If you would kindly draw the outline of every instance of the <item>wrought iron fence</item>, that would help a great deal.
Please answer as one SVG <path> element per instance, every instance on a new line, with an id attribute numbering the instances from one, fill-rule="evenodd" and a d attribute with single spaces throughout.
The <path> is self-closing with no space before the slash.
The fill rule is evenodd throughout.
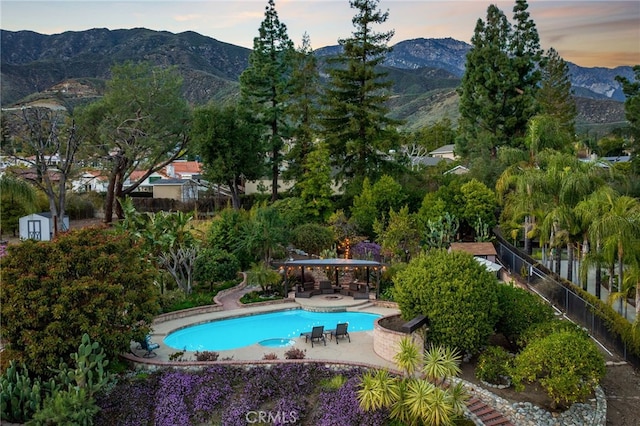
<path id="1" fill-rule="evenodd" d="M 629 351 L 627 345 L 618 334 L 608 329 L 606 320 L 598 315 L 599 309 L 576 292 L 569 283 L 565 283 L 559 276 L 534 259 L 517 249 L 498 234 L 496 234 L 496 249 L 498 256 L 504 267 L 508 269 L 512 275 L 517 275 L 536 293 L 574 322 L 583 327 L 597 340 L 610 351 L 618 355 L 636 368 L 640 368 L 640 356 Z"/>

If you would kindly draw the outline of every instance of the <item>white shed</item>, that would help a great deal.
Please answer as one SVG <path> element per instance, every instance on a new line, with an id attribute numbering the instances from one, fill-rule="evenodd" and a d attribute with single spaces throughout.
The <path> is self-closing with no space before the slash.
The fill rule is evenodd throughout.
<path id="1" fill-rule="evenodd" d="M 20 238 L 24 240 L 29 239 L 40 241 L 49 241 L 53 238 L 55 222 L 50 212 L 42 212 L 24 216 L 19 219 L 19 230 Z M 69 216 L 64 216 L 62 224 L 58 224 L 58 231 L 65 231 L 69 229 Z"/>

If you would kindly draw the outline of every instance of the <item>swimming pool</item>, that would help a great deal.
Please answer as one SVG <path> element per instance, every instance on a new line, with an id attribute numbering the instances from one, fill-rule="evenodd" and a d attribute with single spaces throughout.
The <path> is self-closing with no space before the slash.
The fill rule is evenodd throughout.
<path id="1" fill-rule="evenodd" d="M 358 312 L 313 312 L 297 309 L 267 313 L 213 321 L 184 328 L 171 333 L 163 340 L 166 345 L 179 350 L 198 351 L 218 351 L 235 349 L 256 344 L 260 342 L 282 339 L 283 347 L 289 339 L 299 338 L 300 333 L 311 331 L 313 326 L 324 325 L 325 329 L 334 329 L 337 323 L 348 322 L 348 332 L 373 330 L 373 322 L 382 315 Z M 271 343 L 267 347 L 274 347 Z"/>

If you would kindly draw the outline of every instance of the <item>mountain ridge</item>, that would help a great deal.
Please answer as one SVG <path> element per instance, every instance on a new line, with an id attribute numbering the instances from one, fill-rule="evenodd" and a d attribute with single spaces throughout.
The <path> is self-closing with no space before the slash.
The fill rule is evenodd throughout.
<path id="1" fill-rule="evenodd" d="M 238 96 L 238 77 L 248 65 L 250 49 L 223 42 L 193 31 L 174 33 L 143 28 L 109 30 L 104 27 L 81 31 L 69 31 L 49 36 L 28 30 L 16 31 L 0 30 L 0 70 L 2 74 L 1 101 L 3 107 L 26 102 L 39 94 L 51 92 L 53 87 L 75 79 L 108 79 L 110 67 L 114 64 L 128 60 L 143 59 L 158 65 L 174 65 L 183 76 L 185 97 L 193 104 L 201 104 L 214 100 L 224 101 Z M 394 82 L 394 97 L 392 114 L 413 124 L 429 122 L 419 115 L 443 107 L 431 104 L 446 99 L 450 109 L 454 107 L 450 99 L 464 72 L 466 57 L 471 45 L 449 37 L 445 38 L 418 38 L 395 43 L 383 63 Z M 622 101 L 624 96 L 615 76 L 621 75 L 633 80 L 632 67 L 607 68 L 603 67 L 587 68 L 569 63 L 574 92 L 579 97 L 593 101 L 606 100 Z M 319 58 L 340 51 L 340 45 L 318 48 L 314 52 Z M 455 112 L 444 111 L 437 116 L 455 116 Z"/>

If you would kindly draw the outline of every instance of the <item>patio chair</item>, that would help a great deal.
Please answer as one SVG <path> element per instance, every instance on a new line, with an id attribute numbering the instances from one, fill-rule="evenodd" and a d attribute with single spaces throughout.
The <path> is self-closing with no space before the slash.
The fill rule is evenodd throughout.
<path id="1" fill-rule="evenodd" d="M 322 340 L 325 346 L 326 346 L 326 341 L 325 337 L 324 326 L 314 326 L 311 332 L 307 332 L 301 333 L 301 336 L 305 336 L 305 343 L 309 340 L 311 340 L 312 347 L 313 349 L 313 344 L 314 340 L 318 341 Z"/>
<path id="2" fill-rule="evenodd" d="M 347 330 L 348 326 L 348 323 L 340 323 L 336 325 L 336 329 L 330 330 L 328 331 L 332 339 L 333 339 L 334 336 L 336 340 L 336 344 L 338 344 L 338 338 L 340 337 L 344 338 L 346 337 L 350 343 L 350 338 L 349 334 Z"/>
<path id="3" fill-rule="evenodd" d="M 145 350 L 145 355 L 144 353 L 143 357 L 148 358 L 157 356 L 157 355 L 154 351 L 154 350 L 159 348 L 159 344 L 151 342 L 151 338 L 150 335 L 147 335 L 144 340 L 140 341 L 139 344 L 140 349 Z"/>

